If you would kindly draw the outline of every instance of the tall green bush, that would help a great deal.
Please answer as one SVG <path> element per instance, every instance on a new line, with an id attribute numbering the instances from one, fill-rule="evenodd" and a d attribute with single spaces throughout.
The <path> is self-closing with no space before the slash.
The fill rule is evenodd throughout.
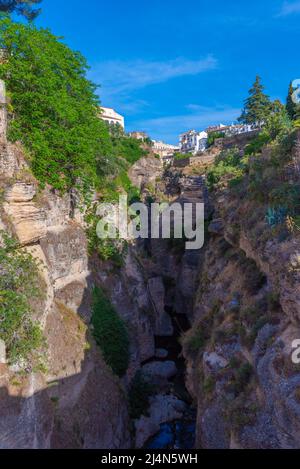
<path id="1" fill-rule="evenodd" d="M 96 93 L 96 86 L 86 78 L 87 64 L 85 58 L 79 53 L 73 51 L 47 29 L 39 29 L 32 24 L 15 23 L 8 18 L 1 18 L 0 23 L 0 47 L 6 50 L 6 60 L 0 62 L 0 78 L 6 81 L 10 103 L 9 138 L 14 141 L 21 141 L 31 156 L 31 163 L 34 174 L 43 184 L 48 183 L 58 190 L 67 190 L 79 183 L 82 187 L 90 186 L 96 183 L 97 175 L 97 165 L 103 172 L 111 146 L 108 130 L 104 122 L 99 117 L 99 101 Z"/>
<path id="2" fill-rule="evenodd" d="M 129 414 L 132 419 L 138 419 L 143 415 L 148 417 L 149 402 L 151 395 L 154 394 L 155 388 L 143 375 L 139 370 L 136 374 L 131 383 L 128 395 L 129 399 Z"/>
<path id="3" fill-rule="evenodd" d="M 104 293 L 100 288 L 95 288 L 93 294 L 92 324 L 94 329 L 94 336 L 98 345 L 102 351 L 104 359 L 106 362 L 119 377 L 123 376 L 127 370 L 129 362 L 129 341 L 127 328 Z"/>
<path id="4" fill-rule="evenodd" d="M 3 232 L 1 232 L 0 259 L 0 338 L 5 344 L 8 359 L 10 363 L 15 363 L 19 361 L 25 362 L 32 359 L 35 351 L 42 346 L 43 340 L 42 332 L 38 322 L 33 319 L 33 312 L 30 304 L 30 300 L 39 296 L 37 265 L 31 255 L 19 249 L 15 241 Z"/>
<path id="5" fill-rule="evenodd" d="M 225 138 L 225 133 L 223 132 L 217 131 L 215 132 L 211 132 L 208 137 L 207 144 L 208 147 L 212 146 L 215 142 L 216 139 Z"/>
<path id="6" fill-rule="evenodd" d="M 225 176 L 229 180 L 234 181 L 241 181 L 244 174 L 245 174 L 247 167 L 246 160 L 241 157 L 238 149 L 235 148 L 231 149 L 222 151 L 216 159 L 214 165 L 210 169 L 207 174 L 207 180 L 209 188 L 212 190 L 217 183 Z"/>

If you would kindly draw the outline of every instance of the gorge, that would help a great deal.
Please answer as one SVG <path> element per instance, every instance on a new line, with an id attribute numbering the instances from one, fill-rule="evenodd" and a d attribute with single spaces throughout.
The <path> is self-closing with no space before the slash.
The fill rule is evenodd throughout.
<path id="1" fill-rule="evenodd" d="M 0 448 L 96 448 L 100 449 L 155 448 L 297 448 L 299 444 L 300 382 L 299 366 L 291 361 L 292 344 L 300 335 L 299 232 L 276 219 L 263 196 L 266 187 L 270 194 L 275 187 L 285 183 L 282 199 L 290 189 L 299 201 L 299 130 L 294 131 L 285 145 L 263 146 L 258 157 L 252 156 L 242 177 L 228 179 L 228 173 L 218 176 L 218 164 L 234 160 L 239 171 L 248 148 L 258 136 L 217 141 L 207 156 L 214 155 L 210 164 L 199 163 L 180 168 L 165 168 L 151 151 L 133 164 L 127 173 L 132 185 L 139 189 L 142 199 L 205 203 L 205 246 L 197 251 L 186 251 L 184 240 L 168 239 L 137 240 L 128 244 L 121 262 L 110 259 L 105 260 L 89 250 L 84 210 L 74 203 L 74 194 L 69 192 L 62 194 L 49 185 L 42 189 L 32 173 L 20 144 L 12 144 L 7 140 L 4 125 L 1 140 L 0 168 L 1 188 L 0 222 L 2 237 L 7 233 L 18 240 L 17 250 L 38 263 L 38 287 L 42 295 L 31 299 L 34 320 L 39 322 L 46 342 L 39 352 L 44 364 L 29 361 L 24 368 L 22 362 L 0 364 Z M 109 350 L 99 347 L 93 295 L 96 288 L 99 293 L 98 313 L 106 310 L 116 321 L 109 337 Z M 123 334 L 126 326 L 128 338 L 122 338 L 123 356 L 115 334 Z M 8 275 L 6 263 L 1 261 L 2 276 Z"/>
<path id="2" fill-rule="evenodd" d="M 224 465 L 227 454 L 248 456 L 248 449 L 300 449 L 300 80 L 295 79 L 295 56 L 292 45 L 297 43 L 299 2 L 251 2 L 192 2 L 184 6 L 181 2 L 68 2 L 33 0 L 0 0 L 0 450 L 76 450 L 72 451 L 3 451 L 10 465 L 16 453 L 22 463 L 40 458 L 42 464 L 67 453 L 68 461 L 103 464 L 151 465 L 181 462 L 204 465 L 205 453 L 211 466 L 216 454 Z M 265 76 L 256 76 L 242 105 L 242 90 L 257 69 Z M 269 462 L 269 451 L 258 454 Z M 244 451 L 194 451 L 237 449 Z"/>
<path id="3" fill-rule="evenodd" d="M 0 448 L 182 448 L 206 448 L 296 448 L 299 444 L 299 399 L 300 377 L 298 368 L 290 359 L 292 341 L 299 337 L 299 294 L 298 290 L 299 260 L 297 237 L 281 232 L 271 234 L 266 225 L 263 209 L 246 197 L 246 184 L 235 190 L 220 186 L 216 192 L 209 194 L 206 181 L 207 167 L 164 170 L 159 160 L 150 155 L 135 163 L 129 172 L 132 182 L 148 197 L 150 184 L 153 194 L 164 194 L 169 200 L 205 202 L 206 240 L 204 248 L 198 251 L 184 251 L 184 245 L 173 240 L 140 240 L 129 246 L 121 267 L 88 253 L 84 223 L 81 210 L 71 210 L 70 194 L 62 196 L 48 187 L 41 191 L 29 170 L 21 148 L 2 139 L 0 166 L 3 200 L 1 204 L 1 228 L 15 235 L 23 248 L 39 261 L 40 288 L 45 293 L 34 307 L 35 314 L 42 326 L 47 342 L 47 364 L 44 370 L 29 367 L 25 373 L 20 367 L 1 363 Z M 128 369 L 121 379 L 107 365 L 93 338 L 91 320 L 92 290 L 96 286 L 104 290 L 113 306 L 128 328 L 130 356 Z M 149 388 L 136 389 L 132 421 L 129 412 L 130 394 L 136 373 L 141 373 L 151 387 L 146 408 L 137 409 L 139 392 Z M 289 163 L 288 178 L 297 180 L 299 174 Z M 270 154 L 267 148 L 261 157 L 268 169 Z M 295 145 L 292 149 L 294 165 L 298 156 Z"/>

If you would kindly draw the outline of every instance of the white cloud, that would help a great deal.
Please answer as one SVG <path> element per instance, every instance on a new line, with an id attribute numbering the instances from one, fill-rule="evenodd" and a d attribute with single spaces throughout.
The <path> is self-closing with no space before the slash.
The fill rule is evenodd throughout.
<path id="1" fill-rule="evenodd" d="M 101 84 L 100 95 L 103 105 L 114 107 L 127 115 L 132 115 L 149 110 L 151 104 L 146 101 L 135 97 L 135 91 L 154 85 L 166 82 L 177 77 L 194 76 L 217 68 L 218 62 L 213 56 L 209 55 L 204 58 L 197 60 L 190 60 L 183 58 L 165 61 L 147 61 L 143 60 L 129 61 L 107 61 L 96 64 L 89 73 L 90 79 L 96 83 Z M 208 125 L 223 121 L 233 121 L 241 110 L 227 108 L 220 106 L 213 108 L 207 108 L 194 103 L 186 106 L 186 112 L 181 115 L 137 120 L 126 130 L 146 130 L 153 138 L 162 139 L 176 143 L 179 133 L 190 128 L 201 129 Z"/>
<path id="2" fill-rule="evenodd" d="M 108 61 L 99 63 L 93 66 L 89 74 L 89 78 L 96 83 L 101 85 L 100 92 L 100 96 L 103 103 L 110 106 L 118 106 L 122 112 L 128 111 L 133 113 L 144 108 L 148 104 L 144 101 L 137 102 L 131 96 L 134 91 L 147 87 L 147 86 L 166 82 L 174 78 L 191 75 L 196 75 L 217 68 L 217 60 L 209 54 L 206 58 L 197 60 L 189 60 L 182 58 L 166 61 L 146 61 L 142 60 L 128 61 Z"/>
<path id="3" fill-rule="evenodd" d="M 287 2 L 284 2 L 280 11 L 278 15 L 279 17 L 286 16 L 297 13 L 300 13 L 300 1 L 289 2 L 285 1 Z"/>
<path id="4" fill-rule="evenodd" d="M 171 143 L 178 143 L 178 138 L 179 134 L 189 129 L 202 130 L 208 126 L 221 123 L 225 124 L 235 121 L 242 111 L 238 108 L 222 107 L 220 106 L 212 108 L 194 104 L 191 104 L 185 107 L 193 112 L 185 114 L 170 116 L 138 121 L 133 123 L 130 130 L 143 130 L 149 133 L 153 138 L 162 139 Z"/>
<path id="5" fill-rule="evenodd" d="M 150 85 L 165 82 L 176 77 L 191 75 L 197 75 L 208 70 L 215 69 L 217 65 L 216 58 L 209 56 L 204 59 L 195 61 L 178 58 L 174 60 L 166 61 L 145 61 L 141 60 L 133 61 L 113 61 L 103 62 L 93 67 L 91 74 L 92 78 L 102 84 L 103 89 L 108 88 L 112 94 L 117 94 L 121 92 L 143 88 Z"/>

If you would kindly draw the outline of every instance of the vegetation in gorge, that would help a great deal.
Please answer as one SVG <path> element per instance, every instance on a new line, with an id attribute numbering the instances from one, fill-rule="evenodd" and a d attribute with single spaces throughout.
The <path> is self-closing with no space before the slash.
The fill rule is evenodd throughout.
<path id="1" fill-rule="evenodd" d="M 127 370 L 129 362 L 129 343 L 128 332 L 126 326 L 115 310 L 109 300 L 100 288 L 95 288 L 93 294 L 93 302 L 92 317 L 93 333 L 97 343 L 101 349 L 103 357 L 106 362 L 119 377 L 123 376 Z"/>
<path id="2" fill-rule="evenodd" d="M 235 180 L 239 181 L 243 176 L 246 170 L 247 166 L 247 159 L 241 157 L 238 149 L 234 149 L 226 150 L 222 151 L 216 159 L 214 164 L 208 172 L 207 175 L 207 180 L 209 188 L 212 189 L 219 183 L 222 178 L 226 176 L 227 179 Z"/>
<path id="3" fill-rule="evenodd" d="M 297 127 L 297 121 L 291 121 L 286 108 L 280 103 L 276 101 L 267 106 L 266 104 L 264 119 L 260 133 L 247 144 L 242 152 L 238 148 L 234 148 L 223 150 L 217 158 L 207 174 L 207 179 L 210 190 L 212 190 L 220 185 L 227 185 L 232 189 L 240 185 L 249 174 L 248 192 L 250 196 L 256 193 L 261 200 L 268 198 L 271 205 L 276 203 L 277 191 L 281 193 L 286 191 L 287 188 L 282 188 L 279 179 L 284 166 L 291 157 L 291 153 Z M 262 181 L 261 176 L 268 166 L 274 169 L 271 177 L 268 173 L 268 181 Z M 268 146 L 272 151 L 269 161 L 262 157 L 262 153 Z M 270 180 L 273 184 L 275 192 L 265 190 L 270 184 Z M 289 188 L 288 192 L 295 192 L 295 188 Z M 285 198 L 287 199 L 293 195 L 291 194 Z M 257 111 L 258 117 L 261 111 Z M 291 203 L 294 205 L 295 200 Z"/>
<path id="4" fill-rule="evenodd" d="M 35 262 L 31 255 L 20 249 L 15 241 L 3 232 L 1 232 L 0 259 L 0 339 L 5 342 L 7 356 L 10 363 L 20 362 L 25 365 L 29 359 L 32 364 L 37 356 L 37 351 L 43 344 L 43 337 L 41 329 L 38 322 L 33 319 L 33 311 L 30 302 L 39 296 L 39 291 L 37 267 Z"/>
<path id="5" fill-rule="evenodd" d="M 149 400 L 151 396 L 155 390 L 153 385 L 144 377 L 142 372 L 138 371 L 135 376 L 131 383 L 129 391 L 129 411 L 131 419 L 139 419 L 142 415 L 147 416 L 149 405 Z"/>
<path id="6" fill-rule="evenodd" d="M 100 239 L 97 235 L 97 224 L 99 219 L 95 213 L 95 207 L 92 207 L 86 217 L 86 220 L 88 223 L 87 235 L 88 239 L 88 246 L 90 254 L 97 253 L 100 259 L 104 261 L 112 261 L 115 267 L 121 267 L 124 262 L 124 256 L 126 251 L 127 245 L 126 241 L 118 238 L 114 239 L 106 238 L 108 239 Z"/>
<path id="7" fill-rule="evenodd" d="M 127 247 L 127 241 L 118 237 L 115 239 L 102 239 L 97 236 L 97 225 L 101 217 L 97 215 L 97 205 L 91 205 L 87 211 L 85 217 L 88 227 L 87 229 L 88 245 L 90 253 L 96 252 L 103 261 L 111 260 L 116 267 L 120 267 L 123 265 L 124 257 Z M 120 193 L 127 194 L 129 204 L 140 200 L 140 193 L 139 189 L 133 186 L 125 170 L 124 170 L 119 173 L 119 175 L 109 182 L 107 180 L 100 197 L 102 202 L 113 204 L 117 204 Z"/>

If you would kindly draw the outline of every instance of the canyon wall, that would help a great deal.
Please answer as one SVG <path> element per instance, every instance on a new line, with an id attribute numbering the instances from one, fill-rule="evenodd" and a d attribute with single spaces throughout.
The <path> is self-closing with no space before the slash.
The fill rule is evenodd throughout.
<path id="1" fill-rule="evenodd" d="M 45 370 L 36 370 L 30 366 L 24 371 L 21 366 L 0 364 L 0 385 L 2 396 L 0 408 L 0 448 L 123 448 L 143 446 L 147 439 L 160 430 L 160 424 L 181 417 L 187 405 L 170 393 L 171 379 L 177 372 L 175 363 L 168 359 L 168 351 L 156 349 L 156 337 L 171 337 L 174 333 L 172 321 L 164 306 L 174 303 L 176 277 L 180 274 L 180 256 L 169 253 L 168 242 L 156 243 L 150 256 L 143 241 L 129 244 L 122 265 L 117 267 L 112 261 L 102 261 L 97 254 L 89 255 L 85 224 L 81 210 L 73 208 L 70 194 L 62 195 L 48 187 L 42 190 L 33 176 L 25 160 L 21 146 L 12 144 L 4 138 L 2 144 L 0 170 L 2 197 L 0 212 L 0 228 L 15 237 L 23 250 L 30 252 L 39 265 L 40 286 L 43 296 L 34 307 L 35 317 L 41 324 L 46 341 Z M 92 291 L 95 286 L 103 288 L 128 329 L 130 344 L 130 362 L 126 375 L 119 379 L 106 364 L 93 338 L 93 329 L 91 325 L 91 311 Z M 137 372 L 143 370 L 157 385 L 157 390 L 151 399 L 149 416 L 137 419 L 132 428 L 129 416 L 128 395 L 131 383 Z M 150 155 L 136 163 L 129 172 L 132 180 L 146 195 L 162 177 L 163 169 L 160 161 Z M 173 278 L 173 290 L 167 294 L 165 279 Z M 178 301 L 183 301 L 177 291 Z"/>
<path id="2" fill-rule="evenodd" d="M 25 373 L 17 367 L 1 364 L 0 379 L 1 396 L 0 411 L 0 448 L 128 448 L 131 443 L 127 403 L 121 383 L 105 363 L 91 336 L 88 326 L 91 314 L 91 291 L 94 281 L 87 250 L 87 241 L 80 211 L 71 217 L 71 201 L 69 195 L 61 196 L 50 188 L 41 191 L 31 174 L 22 154 L 22 149 L 3 141 L 1 150 L 0 167 L 2 195 L 1 210 L 1 228 L 15 236 L 23 247 L 38 261 L 43 294 L 39 304 L 35 305 L 36 317 L 42 325 L 47 344 L 45 360 L 46 370 L 36 372 L 30 369 Z"/>
<path id="3" fill-rule="evenodd" d="M 300 428 L 299 424 L 300 402 L 299 396 L 300 384 L 299 365 L 292 363 L 292 342 L 300 338 L 299 254 L 300 250 L 299 237 L 296 232 L 290 233 L 283 227 L 270 227 L 267 223 L 265 206 L 247 195 L 248 183 L 244 182 L 237 191 L 224 187 L 217 190 L 213 196 L 214 210 L 213 218 L 209 226 L 204 258 L 198 274 L 198 283 L 194 299 L 194 319 L 192 328 L 184 337 L 184 351 L 187 362 L 187 387 L 198 403 L 197 434 L 197 447 L 214 448 L 298 448 L 300 443 Z M 295 167 L 289 173 L 289 184 L 297 184 L 299 176 Z M 270 158 L 266 149 L 261 158 L 267 175 Z M 268 182 L 272 188 L 272 179 Z"/>

